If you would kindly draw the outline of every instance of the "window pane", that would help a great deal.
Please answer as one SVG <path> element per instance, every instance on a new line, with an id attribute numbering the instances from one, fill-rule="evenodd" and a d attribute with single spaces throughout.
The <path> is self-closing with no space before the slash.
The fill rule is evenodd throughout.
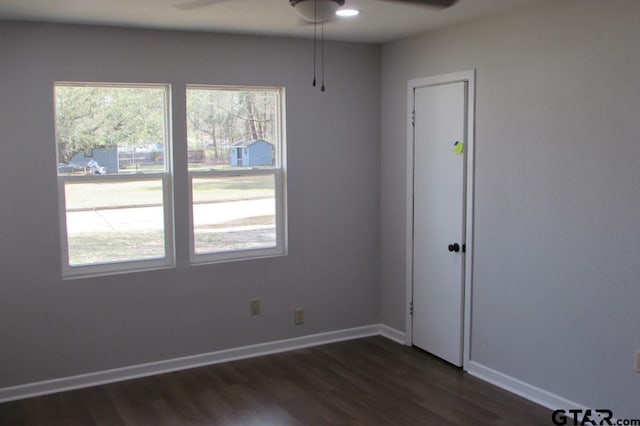
<path id="1" fill-rule="evenodd" d="M 67 234 L 69 265 L 74 266 L 124 261 L 160 258 L 165 256 L 163 199 L 163 184 L 161 179 L 155 179 L 131 182 L 88 182 L 77 183 L 66 181 L 65 186 Z"/>
<path id="2" fill-rule="evenodd" d="M 276 246 L 275 208 L 275 182 L 274 175 L 242 175 L 236 176 L 198 178 L 192 179 L 194 232 L 194 249 L 196 254 L 221 252 L 248 249 L 271 248 Z"/>
<path id="3" fill-rule="evenodd" d="M 165 164 L 166 130 L 165 120 L 166 114 L 166 87 L 116 87 L 57 84 L 55 88 L 56 116 L 56 137 L 59 175 L 110 174 L 144 172 L 164 172 L 166 168 Z"/>
<path id="4" fill-rule="evenodd" d="M 188 88 L 187 93 L 188 149 L 189 170 L 193 171 L 214 169 L 221 170 L 244 168 L 268 168 L 275 167 L 277 163 L 276 153 L 278 133 L 278 89 L 245 89 L 241 90 L 214 88 Z"/>

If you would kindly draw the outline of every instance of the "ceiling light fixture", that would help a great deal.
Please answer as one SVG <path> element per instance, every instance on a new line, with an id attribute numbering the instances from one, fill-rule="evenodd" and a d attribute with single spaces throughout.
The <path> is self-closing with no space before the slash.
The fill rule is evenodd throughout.
<path id="1" fill-rule="evenodd" d="M 334 17 L 337 10 L 344 5 L 345 0 L 290 0 L 290 4 L 294 7 L 300 16 L 306 21 L 314 23 L 319 23 L 327 21 Z"/>
<path id="2" fill-rule="evenodd" d="M 358 15 L 359 15 L 360 11 L 356 9 L 340 9 L 334 13 L 337 14 L 335 15 L 342 17 L 354 17 Z"/>

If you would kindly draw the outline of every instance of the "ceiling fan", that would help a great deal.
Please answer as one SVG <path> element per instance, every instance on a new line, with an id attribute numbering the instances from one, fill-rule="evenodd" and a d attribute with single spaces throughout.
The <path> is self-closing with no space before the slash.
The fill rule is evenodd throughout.
<path id="1" fill-rule="evenodd" d="M 313 23 L 327 22 L 334 19 L 339 8 L 345 5 L 345 0 L 289 0 L 290 5 L 294 7 L 300 16 L 306 21 Z M 443 9 L 451 6 L 459 0 L 377 0 L 386 2 L 403 3 L 411 5 L 433 7 Z"/>
<path id="2" fill-rule="evenodd" d="M 317 55 L 318 25 L 320 28 L 321 70 L 321 91 L 325 92 L 324 75 L 324 23 L 331 21 L 336 17 L 336 13 L 341 7 L 345 5 L 345 0 L 289 0 L 290 5 L 295 8 L 296 12 L 308 23 L 312 23 L 314 27 L 313 46 L 313 80 L 312 85 L 316 87 L 316 59 Z M 391 3 L 430 7 L 444 9 L 452 6 L 460 0 L 375 0 Z M 175 4 L 176 8 L 184 10 L 190 10 L 225 2 L 231 0 L 190 0 L 184 3 Z"/>
<path id="3" fill-rule="evenodd" d="M 345 0 L 289 0 L 290 5 L 293 6 L 302 18 L 310 22 L 325 22 L 333 18 L 336 11 L 345 4 Z M 376 0 L 386 2 L 401 3 L 411 5 L 431 7 L 443 9 L 453 5 L 459 0 Z M 191 0 L 186 2 L 174 5 L 177 9 L 190 10 L 229 1 L 231 0 Z"/>

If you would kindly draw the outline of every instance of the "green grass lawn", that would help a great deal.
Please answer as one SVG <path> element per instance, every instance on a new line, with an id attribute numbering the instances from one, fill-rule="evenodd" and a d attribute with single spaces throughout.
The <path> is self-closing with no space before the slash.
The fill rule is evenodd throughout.
<path id="1" fill-rule="evenodd" d="M 81 233 L 70 236 L 68 242 L 69 262 L 71 266 L 100 263 L 158 258 L 164 257 L 164 232 L 160 230 L 148 230 L 149 231 L 121 232 L 103 232 Z"/>
<path id="2" fill-rule="evenodd" d="M 84 183 L 67 182 L 65 188 L 66 205 L 68 211 L 76 211 L 86 209 L 91 209 L 144 206 L 162 205 L 162 179 L 127 182 L 98 182 Z M 198 178 L 193 178 L 193 198 L 195 203 L 235 201 L 270 197 L 274 197 L 274 179 L 272 175 L 257 175 L 245 176 L 234 176 Z"/>
<path id="3" fill-rule="evenodd" d="M 193 199 L 195 203 L 234 201 L 262 198 L 273 198 L 275 194 L 275 184 L 273 175 L 264 175 L 248 176 L 240 176 L 209 178 L 193 178 Z"/>
<path id="4" fill-rule="evenodd" d="M 162 230 L 150 231 L 120 232 L 99 232 L 83 233 L 70 236 L 68 243 L 70 266 L 76 266 L 99 263 L 105 263 L 132 260 L 140 260 L 164 257 L 164 234 Z M 206 253 L 269 247 L 275 246 L 275 228 L 259 229 L 224 232 L 212 232 L 205 230 L 196 230 L 195 240 L 196 240 L 196 253 Z"/>

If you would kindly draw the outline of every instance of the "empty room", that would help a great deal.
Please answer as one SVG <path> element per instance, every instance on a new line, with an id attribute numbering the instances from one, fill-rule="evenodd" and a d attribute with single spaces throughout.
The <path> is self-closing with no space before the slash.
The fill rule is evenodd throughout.
<path id="1" fill-rule="evenodd" d="M 466 425 L 640 424 L 640 0 L 181 0 L 91 1 L 2 0 L 0 12 L 0 425 L 266 424 L 271 425 L 387 424 Z"/>

